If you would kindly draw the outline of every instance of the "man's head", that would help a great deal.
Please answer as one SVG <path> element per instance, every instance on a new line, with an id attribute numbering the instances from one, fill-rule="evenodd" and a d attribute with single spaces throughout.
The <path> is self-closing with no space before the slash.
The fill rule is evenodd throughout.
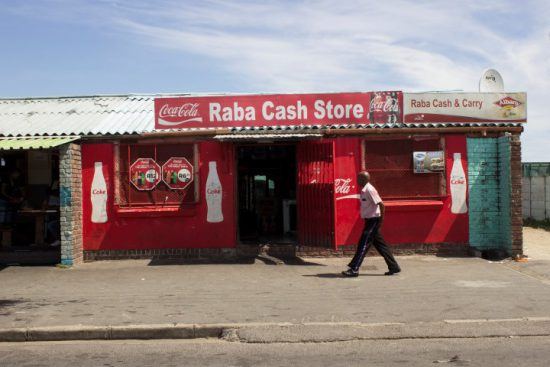
<path id="1" fill-rule="evenodd" d="M 360 171 L 358 174 L 357 178 L 358 184 L 362 187 L 366 185 L 366 184 L 370 182 L 370 174 L 366 171 Z"/>

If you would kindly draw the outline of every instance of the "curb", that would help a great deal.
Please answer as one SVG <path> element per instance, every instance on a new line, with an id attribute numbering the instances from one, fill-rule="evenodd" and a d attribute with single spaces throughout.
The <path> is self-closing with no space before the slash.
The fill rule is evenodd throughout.
<path id="1" fill-rule="evenodd" d="M 23 342 L 46 341 L 89 340 L 112 340 L 135 339 L 184 339 L 207 338 L 218 338 L 222 333 L 224 329 L 234 327 L 233 325 L 200 325 L 178 324 L 143 324 L 145 325 L 105 326 L 72 325 L 66 326 L 39 327 L 0 329 L 0 342 Z"/>
<path id="2" fill-rule="evenodd" d="M 226 341 L 253 343 L 292 343 L 341 341 L 350 340 L 388 340 L 411 339 L 510 337 L 533 336 L 550 336 L 550 317 L 533 317 L 531 318 L 497 319 L 445 320 L 436 322 L 390 323 L 321 322 L 317 323 L 257 323 L 223 324 L 155 324 L 103 326 L 78 325 L 43 327 L 15 328 L 0 328 L 0 342 L 74 341 L 79 340 L 120 340 L 139 339 L 143 340 L 162 339 L 191 339 L 220 338 Z"/>

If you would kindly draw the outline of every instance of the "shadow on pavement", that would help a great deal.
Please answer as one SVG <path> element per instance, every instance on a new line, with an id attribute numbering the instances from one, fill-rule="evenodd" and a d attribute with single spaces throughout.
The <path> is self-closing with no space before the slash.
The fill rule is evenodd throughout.
<path id="1" fill-rule="evenodd" d="M 213 261 L 210 259 L 153 259 L 146 265 L 151 266 L 180 265 L 217 265 L 240 264 L 254 264 L 254 258 L 249 259 L 230 260 L 222 261 L 224 260 L 217 261 Z"/>
<path id="2" fill-rule="evenodd" d="M 318 274 L 311 274 L 301 275 L 304 277 L 309 277 L 328 278 L 339 278 L 346 279 L 348 278 L 344 276 L 340 273 L 320 273 Z M 359 277 L 363 277 L 382 276 L 386 276 L 383 274 L 359 274 Z"/>
<path id="3" fill-rule="evenodd" d="M 271 256 L 259 255 L 255 258 L 261 261 L 268 265 L 279 265 L 302 266 L 328 266 L 325 264 L 319 263 L 305 260 L 301 258 L 295 257 L 297 258 L 276 258 Z"/>

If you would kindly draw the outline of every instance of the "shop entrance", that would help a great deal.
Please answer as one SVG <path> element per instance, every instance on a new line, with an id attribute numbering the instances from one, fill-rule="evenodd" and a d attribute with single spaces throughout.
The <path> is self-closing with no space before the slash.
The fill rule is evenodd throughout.
<path id="1" fill-rule="evenodd" d="M 335 246 L 334 150 L 333 141 L 322 141 L 313 140 L 298 142 L 294 144 L 276 144 L 266 145 L 260 144 L 236 146 L 237 159 L 238 217 L 239 217 L 238 238 L 242 244 L 298 244 L 305 246 L 331 248 Z"/>
<path id="2" fill-rule="evenodd" d="M 54 264 L 60 262 L 59 177 L 59 156 L 57 151 L 43 150 L 24 150 L 20 151 L 2 151 L 0 155 L 0 264 Z"/>
<path id="3" fill-rule="evenodd" d="M 271 243 L 278 244 L 291 244 L 296 242 L 297 238 L 296 183 L 296 146 L 292 144 L 270 145 L 254 145 L 238 145 L 236 151 L 237 156 L 238 208 L 239 223 L 238 232 L 240 243 L 247 244 Z"/>

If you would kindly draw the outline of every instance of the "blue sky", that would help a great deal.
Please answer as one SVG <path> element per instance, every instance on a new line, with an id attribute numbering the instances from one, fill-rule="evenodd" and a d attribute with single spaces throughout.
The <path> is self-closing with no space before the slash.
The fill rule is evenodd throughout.
<path id="1" fill-rule="evenodd" d="M 259 1 L 85 0 L 0 1 L 0 97 L 173 92 L 287 92 L 360 91 L 394 89 L 410 91 L 453 90 L 476 91 L 479 77 L 483 69 L 492 66 L 502 73 L 507 90 L 528 92 L 528 122 L 523 138 L 523 160 L 528 161 L 550 161 L 550 122 L 547 111 L 550 87 L 550 1 L 363 1 Z"/>

